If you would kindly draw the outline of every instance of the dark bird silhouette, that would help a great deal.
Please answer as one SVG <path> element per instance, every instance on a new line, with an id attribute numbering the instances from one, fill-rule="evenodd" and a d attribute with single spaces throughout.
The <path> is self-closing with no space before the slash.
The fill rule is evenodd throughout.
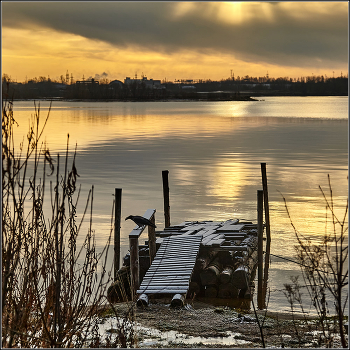
<path id="1" fill-rule="evenodd" d="M 126 220 L 131 219 L 133 221 L 140 227 L 144 226 L 145 225 L 152 226 L 150 227 L 156 228 L 156 225 L 154 224 L 149 220 L 148 219 L 141 216 L 137 216 L 129 215 L 129 216 L 124 219 Z"/>

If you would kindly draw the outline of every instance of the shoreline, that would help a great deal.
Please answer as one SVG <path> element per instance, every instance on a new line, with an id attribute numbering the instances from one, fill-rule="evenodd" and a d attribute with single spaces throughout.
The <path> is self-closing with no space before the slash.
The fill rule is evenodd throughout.
<path id="1" fill-rule="evenodd" d="M 274 95 L 270 95 L 252 96 L 247 96 L 240 98 L 219 98 L 215 99 L 205 98 L 176 98 L 154 99 L 73 99 L 57 97 L 47 98 L 46 97 L 30 98 L 25 99 L 23 98 L 13 98 L 12 101 L 52 101 L 75 102 L 241 102 L 250 101 L 259 102 L 266 101 L 262 98 L 269 97 L 328 97 L 348 97 L 348 95 Z"/>
<path id="2" fill-rule="evenodd" d="M 154 347 L 183 348 L 195 347 L 218 348 L 228 347 L 261 348 L 262 344 L 260 330 L 253 310 L 232 309 L 228 307 L 219 307 L 196 300 L 188 300 L 188 304 L 181 308 L 170 308 L 167 300 L 153 299 L 151 304 L 144 308 L 135 308 L 134 321 L 136 325 L 136 333 L 139 347 L 143 348 Z M 274 347 L 305 348 L 318 347 L 319 332 L 315 330 L 317 317 L 311 316 L 305 318 L 304 315 L 280 312 L 271 312 L 264 310 L 257 310 L 258 318 L 262 328 L 266 347 Z M 105 318 L 102 324 L 108 324 L 108 328 L 99 327 L 102 332 L 114 332 L 118 329 L 114 327 L 115 315 L 107 307 L 101 313 L 102 317 L 107 317 L 108 323 Z M 123 302 L 114 305 L 119 315 L 126 314 L 130 304 Z M 335 333 L 335 348 L 338 344 L 338 337 Z M 296 335 L 296 325 L 299 329 Z M 266 311 L 266 319 L 264 316 Z"/>

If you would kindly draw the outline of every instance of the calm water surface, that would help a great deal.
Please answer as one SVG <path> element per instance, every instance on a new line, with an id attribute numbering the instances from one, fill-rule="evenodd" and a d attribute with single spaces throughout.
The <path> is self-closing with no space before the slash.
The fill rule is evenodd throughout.
<path id="1" fill-rule="evenodd" d="M 156 208 L 156 223 L 159 229 L 164 226 L 161 170 L 169 170 L 171 223 L 176 224 L 186 220 L 226 220 L 232 218 L 256 220 L 256 204 L 257 190 L 262 189 L 260 167 L 261 162 L 267 163 L 267 168 L 272 238 L 271 252 L 276 255 L 294 259 L 295 236 L 286 213 L 281 194 L 285 196 L 295 227 L 316 240 L 320 239 L 325 230 L 325 205 L 318 185 L 327 190 L 327 174 L 330 174 L 337 213 L 343 215 L 348 192 L 348 97 L 265 97 L 264 101 L 232 102 L 68 102 L 57 101 L 53 103 L 45 134 L 46 140 L 52 152 L 64 152 L 68 132 L 72 149 L 78 143 L 77 167 L 84 196 L 94 184 L 94 227 L 99 245 L 103 245 L 109 235 L 114 188 L 122 188 L 122 218 L 132 214 L 142 215 L 147 208 Z M 270 309 L 288 310 L 283 292 L 283 283 L 289 282 L 289 276 L 298 274 L 298 265 L 272 256 L 270 274 Z M 15 118 L 19 124 L 17 135 L 25 135 L 28 127 L 28 119 L 34 112 L 34 104 L 30 100 L 14 103 Z M 132 222 L 122 220 L 122 256 L 128 250 L 128 235 L 134 226 Z M 49 102 L 41 102 L 42 119 L 47 114 Z"/>

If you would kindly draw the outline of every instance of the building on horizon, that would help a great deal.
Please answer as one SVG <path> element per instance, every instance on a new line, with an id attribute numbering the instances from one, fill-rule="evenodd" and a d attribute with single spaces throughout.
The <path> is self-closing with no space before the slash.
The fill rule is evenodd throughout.
<path id="1" fill-rule="evenodd" d="M 138 78 L 132 79 L 130 77 L 126 77 L 124 80 L 124 84 L 128 86 L 132 85 L 133 84 L 140 85 L 144 85 L 146 88 L 151 89 L 161 89 L 161 80 L 147 79 L 147 77 L 142 77 L 142 79 L 136 79 Z"/>

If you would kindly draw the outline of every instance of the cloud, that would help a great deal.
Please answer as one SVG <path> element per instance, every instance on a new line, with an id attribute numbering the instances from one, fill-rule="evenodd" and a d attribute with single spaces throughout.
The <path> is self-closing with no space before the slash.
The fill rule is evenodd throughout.
<path id="1" fill-rule="evenodd" d="M 279 65 L 319 67 L 346 64 L 348 60 L 348 4 L 343 2 L 281 3 L 262 2 L 258 3 L 184 2 L 4 2 L 3 7 L 3 27 L 43 29 L 48 28 L 61 32 L 65 32 L 108 43 L 120 48 L 144 48 L 161 53 L 171 54 L 183 50 L 189 50 L 204 54 L 231 54 L 236 58 L 247 62 L 264 63 Z"/>

